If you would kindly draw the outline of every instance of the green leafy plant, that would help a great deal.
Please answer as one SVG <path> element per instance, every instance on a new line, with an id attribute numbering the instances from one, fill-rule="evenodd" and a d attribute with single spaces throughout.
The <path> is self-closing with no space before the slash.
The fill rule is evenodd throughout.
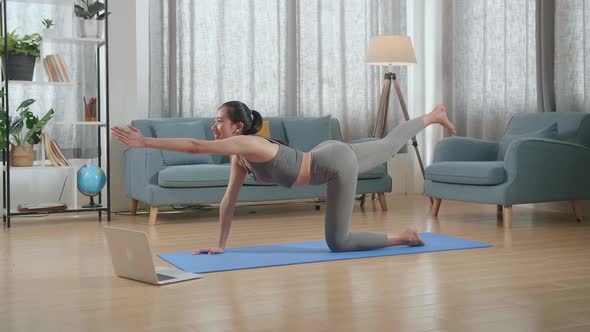
<path id="1" fill-rule="evenodd" d="M 41 35 L 37 33 L 30 34 L 26 34 L 21 37 L 20 35 L 16 34 L 16 29 L 12 32 L 7 33 L 7 42 L 8 54 L 14 54 L 16 55 L 20 54 L 29 55 L 33 56 L 38 57 L 40 53 L 40 47 L 42 39 Z M 4 51 L 5 43 L 5 39 L 0 37 L 0 50 Z"/>
<path id="2" fill-rule="evenodd" d="M 89 3 L 89 0 L 81 0 L 79 5 L 74 5 L 74 10 L 76 17 L 84 19 L 89 19 L 104 20 L 109 13 L 104 12 L 105 8 L 105 4 L 98 1 L 96 1 Z M 99 12 L 104 11 L 101 13 Z"/>
<path id="3" fill-rule="evenodd" d="M 40 119 L 29 110 L 29 106 L 36 101 L 33 99 L 27 99 L 20 104 L 16 111 L 19 114 L 13 118 L 9 116 L 9 122 L 7 127 L 6 120 L 6 113 L 4 107 L 0 105 L 0 149 L 7 149 L 6 139 L 8 134 L 11 138 L 10 143 L 18 146 L 38 144 L 41 139 L 42 128 L 50 121 L 54 114 L 53 108 L 51 109 Z M 0 98 L 4 98 L 4 90 L 0 90 Z"/>
<path id="4" fill-rule="evenodd" d="M 54 20 L 49 19 L 46 19 L 42 20 L 42 23 L 46 29 L 50 29 L 51 27 L 55 25 L 53 21 Z"/>

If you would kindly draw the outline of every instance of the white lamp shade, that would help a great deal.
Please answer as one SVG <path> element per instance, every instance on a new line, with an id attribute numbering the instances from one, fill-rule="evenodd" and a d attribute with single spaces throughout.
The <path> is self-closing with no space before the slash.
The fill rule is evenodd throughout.
<path id="1" fill-rule="evenodd" d="M 399 66 L 404 66 L 416 63 L 416 60 L 412 43 L 409 37 L 404 35 L 380 35 L 372 37 L 367 53 L 366 63 L 374 65 Z"/>

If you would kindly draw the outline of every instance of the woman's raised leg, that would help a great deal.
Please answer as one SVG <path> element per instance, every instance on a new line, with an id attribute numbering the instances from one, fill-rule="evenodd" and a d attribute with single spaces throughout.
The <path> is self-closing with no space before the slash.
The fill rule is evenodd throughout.
<path id="1" fill-rule="evenodd" d="M 357 156 L 359 173 L 363 173 L 368 171 L 387 161 L 399 151 L 411 138 L 415 136 L 426 127 L 432 124 L 439 123 L 449 130 L 452 134 L 456 133 L 454 127 L 447 117 L 445 106 L 439 105 L 431 112 L 425 115 L 402 123 L 391 130 L 386 136 L 381 139 L 359 143 L 349 144 Z"/>

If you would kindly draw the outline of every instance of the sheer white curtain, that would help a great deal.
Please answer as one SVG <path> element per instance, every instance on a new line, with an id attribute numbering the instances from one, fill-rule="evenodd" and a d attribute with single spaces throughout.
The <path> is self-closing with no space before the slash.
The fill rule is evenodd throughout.
<path id="1" fill-rule="evenodd" d="M 349 0 L 345 1 L 291 0 L 266 1 L 258 0 L 203 0 L 199 1 L 179 0 L 170 3 L 152 0 L 150 4 L 150 64 L 150 117 L 175 116 L 185 117 L 196 116 L 210 117 L 221 103 L 230 100 L 242 100 L 265 116 L 321 116 L 329 114 L 339 119 L 345 140 L 369 136 L 375 120 L 384 69 L 368 66 L 365 62 L 366 49 L 371 36 L 378 34 L 403 34 L 406 30 L 406 0 Z M 391 114 L 399 114 L 397 99 L 391 98 Z M 403 84 L 407 75 L 405 69 L 396 70 Z M 390 116 L 390 127 L 400 117 Z"/>
<path id="2" fill-rule="evenodd" d="M 555 90 L 557 111 L 575 111 L 590 112 L 590 2 L 583 0 L 570 0 L 566 1 L 555 1 Z"/>
<path id="3" fill-rule="evenodd" d="M 500 138 L 510 117 L 517 112 L 537 112 L 536 25 L 536 0 L 507 0 L 503 1 L 469 0 L 460 1 L 456 0 L 448 3 L 445 7 L 443 27 L 444 31 L 443 52 L 444 84 L 443 102 L 448 106 L 459 135 L 485 139 L 496 140 Z"/>
<path id="4" fill-rule="evenodd" d="M 491 140 L 497 140 L 502 134 L 509 118 L 517 112 L 537 112 L 537 88 L 535 42 L 535 0 L 417 0 L 408 2 L 408 33 L 413 39 L 418 63 L 409 69 L 409 89 L 408 100 L 411 117 L 419 116 L 428 112 L 437 104 L 442 103 L 448 108 L 449 115 L 457 127 L 458 135 Z M 448 134 L 439 126 L 431 126 L 417 136 L 420 151 L 426 166 L 430 164 L 436 144 Z M 411 159 L 410 176 L 413 180 L 408 188 L 409 192 L 422 192 L 423 180 L 414 152 L 410 151 Z"/>
<path id="5" fill-rule="evenodd" d="M 14 31 L 20 35 L 38 32 L 43 35 L 44 28 L 41 22 L 44 18 L 52 19 L 55 23 L 53 35 L 45 37 L 41 47 L 41 57 L 50 54 L 61 54 L 68 68 L 71 77 L 72 85 L 11 84 L 9 84 L 9 103 L 12 116 L 16 115 L 15 111 L 21 101 L 31 98 L 37 100 L 29 109 L 39 116 L 44 114 L 52 107 L 55 112 L 54 117 L 48 124 L 45 130 L 52 138 L 56 140 L 65 153 L 67 158 L 93 158 L 97 156 L 97 136 L 96 127 L 88 126 L 74 126 L 72 122 L 83 121 L 83 97 L 97 96 L 96 47 L 91 43 L 78 43 L 67 41 L 62 38 L 72 38 L 76 32 L 73 23 L 73 5 L 37 4 L 18 2 L 7 2 L 8 13 L 7 18 L 8 31 Z M 48 82 L 41 59 L 35 64 L 34 81 Z M 37 145 L 35 149 L 39 150 L 41 146 Z"/>

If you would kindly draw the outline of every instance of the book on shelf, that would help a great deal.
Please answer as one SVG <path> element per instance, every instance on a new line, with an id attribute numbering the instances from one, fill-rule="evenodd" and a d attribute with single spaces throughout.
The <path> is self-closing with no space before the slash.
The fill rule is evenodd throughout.
<path id="1" fill-rule="evenodd" d="M 51 82 L 70 82 L 70 74 L 68 68 L 65 63 L 61 54 L 53 54 L 43 57 L 43 64 L 49 80 Z"/>
<path id="2" fill-rule="evenodd" d="M 45 203 L 23 204 L 18 204 L 17 208 L 19 212 L 24 212 L 45 211 L 55 211 L 64 210 L 68 208 L 67 204 L 62 202 L 52 202 L 50 203 Z"/>
<path id="3" fill-rule="evenodd" d="M 62 185 L 60 194 L 57 201 L 50 201 L 35 203 L 25 204 L 21 204 L 17 205 L 18 212 L 40 212 L 47 211 L 45 212 L 64 210 L 68 208 L 67 204 L 61 201 L 68 178 L 68 176 L 66 176 Z"/>
<path id="4" fill-rule="evenodd" d="M 45 152 L 48 159 L 52 162 L 53 166 L 71 166 L 71 163 L 67 159 L 63 153 L 63 152 L 55 140 L 51 139 L 45 132 L 43 136 Z"/>

